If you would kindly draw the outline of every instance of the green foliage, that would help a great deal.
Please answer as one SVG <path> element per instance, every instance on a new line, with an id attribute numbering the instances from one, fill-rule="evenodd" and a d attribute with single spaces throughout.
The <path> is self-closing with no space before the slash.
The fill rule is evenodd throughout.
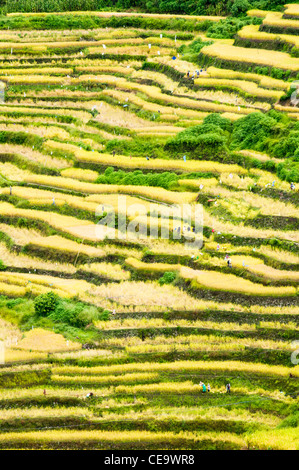
<path id="1" fill-rule="evenodd" d="M 176 174 L 171 172 L 157 173 L 148 173 L 144 174 L 141 170 L 137 170 L 133 172 L 126 172 L 122 170 L 114 171 L 114 167 L 108 167 L 102 176 L 101 174 L 95 183 L 104 184 L 131 185 L 160 187 L 168 189 L 177 182 L 178 178 Z"/>
<path id="2" fill-rule="evenodd" d="M 43 294 L 35 298 L 34 305 L 36 315 L 45 317 L 49 315 L 53 312 L 54 312 L 58 304 L 58 296 L 54 293 L 52 291 L 45 294 Z"/>
<path id="3" fill-rule="evenodd" d="M 50 380 L 51 374 L 51 370 L 43 369 L 45 370 L 27 371 L 14 372 L 4 373 L 0 373 L 0 388 L 6 388 L 23 387 L 23 388 L 35 385 L 36 386 L 40 385 L 45 384 Z"/>
<path id="4" fill-rule="evenodd" d="M 243 14 L 248 10 L 252 8 L 259 8 L 267 10 L 279 10 L 285 3 L 280 0 L 255 0 L 251 1 L 245 0 L 223 0 L 219 2 L 216 0 L 183 0 L 185 1 L 177 0 L 78 0 L 74 2 L 70 0 L 11 0 L 7 3 L 6 10 L 9 12 L 39 12 L 72 11 L 113 10 L 120 11 L 134 9 L 154 13 L 184 14 L 195 15 L 225 15 L 230 14 L 234 16 L 239 16 Z"/>
<path id="5" fill-rule="evenodd" d="M 257 113 L 252 113 L 243 118 L 237 120 L 234 124 L 232 136 L 232 148 L 248 149 L 249 148 L 259 150 L 264 150 L 265 146 L 265 140 L 270 137 L 273 137 L 278 134 L 278 125 L 276 120 L 269 115 L 256 112 Z"/>
<path id="6" fill-rule="evenodd" d="M 175 280 L 177 276 L 175 272 L 169 271 L 170 272 L 165 272 L 163 276 L 158 280 L 159 283 L 162 287 L 165 284 L 170 284 Z"/>
<path id="7" fill-rule="evenodd" d="M 218 114 L 211 114 L 205 118 L 201 125 L 188 128 L 167 141 L 164 149 L 172 155 L 189 151 L 188 158 L 198 158 L 202 156 L 206 158 L 222 160 L 228 156 L 230 150 L 234 151 L 244 149 L 250 149 L 266 153 L 274 157 L 283 159 L 279 165 L 271 161 L 261 162 L 251 158 L 240 158 L 237 153 L 233 153 L 230 158 L 237 164 L 264 169 L 276 173 L 281 179 L 294 183 L 299 181 L 299 123 L 294 123 L 286 114 L 271 110 L 265 114 L 258 112 L 252 113 L 232 123 Z"/>
<path id="8" fill-rule="evenodd" d="M 161 145 L 161 140 L 157 142 L 157 139 L 136 137 L 136 138 L 129 140 L 121 140 L 115 139 L 111 140 L 107 143 L 106 148 L 107 153 L 111 153 L 114 151 L 118 154 L 129 156 L 134 155 L 139 157 L 141 155 L 148 156 L 152 158 L 162 157 L 162 158 L 166 156 Z M 117 155 L 116 158 L 116 166 L 117 164 Z"/>
<path id="9" fill-rule="evenodd" d="M 288 159 L 284 162 L 278 165 L 277 172 L 278 176 L 282 179 L 287 181 L 290 182 L 298 183 L 299 181 L 299 162 L 294 159 L 290 158 L 291 159 Z"/>
<path id="10" fill-rule="evenodd" d="M 209 45 L 213 43 L 213 41 L 204 41 L 200 38 L 196 38 L 191 44 L 187 45 L 184 44 L 179 47 L 178 51 L 179 53 L 184 55 L 184 59 L 190 61 L 197 62 L 198 53 L 200 52 L 203 47 Z"/>
<path id="11" fill-rule="evenodd" d="M 77 328 L 85 328 L 87 325 L 92 324 L 93 320 L 97 320 L 101 318 L 98 309 L 93 306 L 89 306 L 82 303 L 59 299 L 59 300 L 55 308 L 48 317 L 55 323 L 65 323 Z"/>
<path id="12" fill-rule="evenodd" d="M 221 114 L 217 113 L 211 113 L 204 119 L 203 123 L 206 124 L 212 124 L 219 127 L 224 131 L 231 131 L 232 127 L 232 124 L 230 120 L 221 116 Z"/>
<path id="13" fill-rule="evenodd" d="M 231 123 L 226 119 L 216 114 L 215 115 L 211 115 L 204 119 L 203 123 L 197 126 L 191 127 L 179 133 L 173 138 L 168 141 L 165 146 L 165 149 L 173 152 L 181 152 L 186 151 L 193 152 L 195 156 L 199 155 L 204 156 L 210 156 L 216 153 L 226 153 L 227 151 L 228 133 L 223 129 L 229 129 Z"/>
<path id="14" fill-rule="evenodd" d="M 209 28 L 207 32 L 207 36 L 213 38 L 222 38 L 233 39 L 237 32 L 245 26 L 251 24 L 262 24 L 262 19 L 254 17 L 248 17 L 244 16 L 241 18 L 238 17 L 245 12 L 241 10 L 247 5 L 250 6 L 247 0 L 236 0 L 233 4 L 232 8 L 233 10 L 232 14 L 237 17 L 229 17 L 214 24 Z M 246 10 L 251 8 L 246 8 Z"/>
<path id="15" fill-rule="evenodd" d="M 299 412 L 295 412 L 282 421 L 277 427 L 279 429 L 292 427 L 294 428 L 299 427 Z"/>

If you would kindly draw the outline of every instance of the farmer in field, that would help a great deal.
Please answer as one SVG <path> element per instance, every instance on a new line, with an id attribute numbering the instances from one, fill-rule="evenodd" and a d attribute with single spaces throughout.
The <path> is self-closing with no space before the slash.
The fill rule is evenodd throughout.
<path id="1" fill-rule="evenodd" d="M 206 391 L 206 387 L 204 383 L 202 385 L 202 392 L 205 393 Z"/>
<path id="2" fill-rule="evenodd" d="M 226 392 L 229 393 L 231 392 L 231 387 L 229 382 L 226 386 Z"/>

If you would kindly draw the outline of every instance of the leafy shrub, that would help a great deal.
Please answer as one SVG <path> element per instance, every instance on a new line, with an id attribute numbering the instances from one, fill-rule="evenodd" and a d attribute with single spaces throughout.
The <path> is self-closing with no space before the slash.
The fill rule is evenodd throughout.
<path id="1" fill-rule="evenodd" d="M 176 183 L 178 178 L 177 175 L 172 172 L 154 173 L 150 172 L 145 174 L 140 170 L 137 170 L 133 172 L 126 172 L 122 170 L 115 171 L 113 167 L 109 167 L 105 170 L 104 174 L 99 176 L 96 183 L 101 184 L 133 185 L 142 186 L 149 186 L 160 187 L 168 189 L 175 183 Z"/>
<path id="2" fill-rule="evenodd" d="M 280 429 L 283 428 L 287 428 L 292 427 L 294 428 L 299 427 L 299 412 L 295 412 L 283 420 L 283 421 L 276 427 Z"/>
<path id="3" fill-rule="evenodd" d="M 253 24 L 257 25 L 262 23 L 262 19 L 254 17 L 248 17 L 244 16 L 241 18 L 229 17 L 225 19 L 213 24 L 207 31 L 207 36 L 213 38 L 218 38 L 233 39 L 237 32 L 241 29 L 246 25 Z M 245 7 L 246 0 L 235 0 L 232 9 L 234 9 L 234 13 L 238 16 L 243 13 L 241 9 Z"/>
<path id="4" fill-rule="evenodd" d="M 35 313 L 39 316 L 47 316 L 54 312 L 58 304 L 59 299 L 57 295 L 51 291 L 46 294 L 43 294 L 35 298 L 34 305 Z"/>
<path id="5" fill-rule="evenodd" d="M 299 151 L 299 131 L 292 131 L 287 138 L 283 139 L 279 139 L 279 141 L 274 145 L 272 150 L 271 152 L 275 157 L 282 158 L 291 157 L 297 154 L 295 153 Z"/>
<path id="6" fill-rule="evenodd" d="M 289 182 L 299 183 L 299 162 L 294 160 L 297 157 L 288 159 L 284 162 L 279 164 L 277 168 L 277 174 L 280 178 Z"/>
<path id="7" fill-rule="evenodd" d="M 236 121 L 234 125 L 232 136 L 232 148 L 236 148 L 245 149 L 249 148 L 259 150 L 264 150 L 265 146 L 265 140 L 278 134 L 279 129 L 276 120 L 269 115 L 256 112 L 257 113 L 252 113 Z"/>
<path id="8" fill-rule="evenodd" d="M 161 286 L 165 284 L 171 284 L 176 278 L 176 273 L 171 271 L 169 273 L 168 271 L 164 273 L 164 274 L 158 281 Z"/>
<path id="9" fill-rule="evenodd" d="M 227 120 L 216 114 L 205 118 L 202 124 L 187 129 L 179 133 L 173 138 L 167 141 L 164 149 L 178 152 L 187 151 L 195 152 L 195 155 L 203 155 L 208 156 L 212 155 L 216 152 L 221 153 L 227 153 L 227 147 L 228 133 L 223 130 L 228 128 Z"/>
<path id="10" fill-rule="evenodd" d="M 98 310 L 96 307 L 86 305 L 80 302 L 74 302 L 60 299 L 55 308 L 51 313 L 49 317 L 53 322 L 58 323 L 65 323 L 78 328 L 84 328 L 93 322 L 93 320 L 97 320 L 100 318 Z"/>
<path id="11" fill-rule="evenodd" d="M 232 123 L 229 119 L 222 117 L 222 115 L 218 113 L 211 113 L 204 119 L 203 123 L 206 124 L 211 124 L 215 125 L 219 127 L 224 131 L 231 131 L 232 127 Z"/>

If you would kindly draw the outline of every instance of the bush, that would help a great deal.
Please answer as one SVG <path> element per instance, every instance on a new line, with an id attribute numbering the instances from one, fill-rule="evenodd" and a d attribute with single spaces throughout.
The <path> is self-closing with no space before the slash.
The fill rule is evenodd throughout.
<path id="1" fill-rule="evenodd" d="M 295 158 L 290 158 L 292 159 L 288 159 L 284 162 L 279 164 L 277 168 L 277 174 L 280 178 L 289 182 L 299 183 L 299 162 L 295 161 Z"/>
<path id="2" fill-rule="evenodd" d="M 262 24 L 262 19 L 254 17 L 243 17 L 240 18 L 229 17 L 225 19 L 213 24 L 207 31 L 207 36 L 212 38 L 216 38 L 233 39 L 237 32 L 241 29 L 246 25 L 253 24 Z M 245 6 L 247 0 L 235 0 L 235 1 L 232 7 L 237 17 L 243 14 L 242 10 Z"/>
<path id="3" fill-rule="evenodd" d="M 100 315 L 96 307 L 86 305 L 80 302 L 74 302 L 66 300 L 59 299 L 59 301 L 54 309 L 51 313 L 49 317 L 54 323 L 65 323 L 77 328 L 84 328 L 95 320 L 100 319 Z"/>
<path id="4" fill-rule="evenodd" d="M 42 316 L 44 317 L 49 315 L 54 312 L 58 304 L 59 299 L 57 295 L 51 291 L 46 294 L 43 294 L 37 297 L 34 302 L 34 306 L 35 312 L 38 316 Z"/>
<path id="5" fill-rule="evenodd" d="M 171 284 L 176 278 L 176 273 L 171 271 L 172 272 L 165 272 L 164 274 L 158 281 L 160 285 L 161 286 L 165 284 Z"/>
<path id="6" fill-rule="evenodd" d="M 167 189 L 169 189 L 175 182 L 176 184 L 178 178 L 176 174 L 172 172 L 154 173 L 150 172 L 145 174 L 140 170 L 138 170 L 131 172 L 126 172 L 122 170 L 114 171 L 114 167 L 109 167 L 105 170 L 104 174 L 99 176 L 96 183 L 101 184 L 106 184 L 129 185 L 161 187 Z"/>
<path id="7" fill-rule="evenodd" d="M 164 149 L 178 152 L 191 151 L 197 155 L 210 156 L 215 154 L 215 152 L 220 153 L 227 153 L 227 147 L 228 133 L 223 130 L 229 128 L 228 120 L 216 114 L 205 118 L 202 124 L 197 126 L 191 127 L 177 134 L 177 136 L 167 141 Z"/>
<path id="8" fill-rule="evenodd" d="M 230 9 L 231 14 L 236 17 L 244 15 L 247 11 L 251 9 L 251 4 L 246 0 L 234 0 L 234 1 Z"/>
<path id="9" fill-rule="evenodd" d="M 240 119 L 234 123 L 234 127 L 232 135 L 232 148 L 248 149 L 265 150 L 265 140 L 279 134 L 279 128 L 276 119 L 266 114 L 255 112 L 257 113 L 252 113 Z"/>

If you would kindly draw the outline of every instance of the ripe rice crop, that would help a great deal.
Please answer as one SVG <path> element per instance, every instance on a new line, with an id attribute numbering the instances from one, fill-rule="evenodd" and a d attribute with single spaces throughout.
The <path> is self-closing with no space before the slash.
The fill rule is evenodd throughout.
<path id="1" fill-rule="evenodd" d="M 15 347 L 20 350 L 30 350 L 43 352 L 66 351 L 81 349 L 81 344 L 70 341 L 66 341 L 63 335 L 57 334 L 52 331 L 45 330 L 41 328 L 36 328 L 25 333 L 24 337 Z"/>
<path id="2" fill-rule="evenodd" d="M 83 181 L 91 182 L 95 182 L 99 175 L 98 172 L 90 170 L 86 170 L 78 168 L 69 168 L 61 171 L 61 176 L 68 178 L 77 179 Z"/>
<path id="3" fill-rule="evenodd" d="M 285 8 L 284 15 L 290 16 L 299 17 L 299 9 L 298 4 L 288 4 L 284 6 L 286 7 Z"/>
<path id="4" fill-rule="evenodd" d="M 247 15 L 250 16 L 261 18 L 265 18 L 269 13 L 269 11 L 257 9 L 252 9 L 247 11 Z"/>
<path id="5" fill-rule="evenodd" d="M 259 213 L 266 215 L 289 217 L 299 218 L 299 210 L 293 204 L 270 200 L 271 199 L 246 191 L 231 191 L 225 188 L 218 186 L 209 187 L 207 186 L 202 189 L 206 192 L 215 196 L 219 195 L 222 198 L 234 198 L 243 201 L 247 203 L 251 206 L 259 209 Z M 250 183 L 245 179 L 245 185 L 247 182 L 247 188 Z M 240 186 L 237 188 L 240 189 Z M 221 198 L 220 205 L 222 200 Z"/>
<path id="6" fill-rule="evenodd" d="M 52 263 L 48 261 L 45 261 L 35 257 L 28 256 L 22 253 L 18 254 L 8 250 L 8 249 L 4 244 L 0 244 L 0 258 L 5 265 L 14 268 L 19 268 L 32 270 L 42 270 L 51 271 L 59 273 L 75 273 L 75 269 L 70 265 L 64 264 L 60 262 Z M 5 229 L 3 233 L 8 233 Z M 25 241 L 23 245 L 26 245 Z"/>
<path id="7" fill-rule="evenodd" d="M 100 258 L 105 256 L 105 252 L 101 249 L 90 246 L 84 244 L 80 244 L 75 242 L 56 235 L 52 236 L 46 237 L 43 238 L 39 237 L 40 238 L 30 240 L 27 246 L 30 247 L 36 247 L 47 250 L 54 250 L 59 252 L 73 254 L 75 257 L 79 253 L 87 256 L 90 258 Z"/>
<path id="8" fill-rule="evenodd" d="M 185 179 L 183 178 L 178 180 L 178 184 L 181 186 L 194 190 L 194 189 L 198 190 L 202 190 L 205 187 L 210 188 L 218 185 L 218 180 L 215 178 L 211 178 Z"/>
<path id="9" fill-rule="evenodd" d="M 249 266 L 248 270 L 253 273 L 259 275 L 275 280 L 279 280 L 284 281 L 287 283 L 289 281 L 294 281 L 299 282 L 299 273 L 297 272 L 292 272 L 285 270 L 277 270 L 269 266 L 263 265 L 264 264 L 260 264 L 256 265 L 252 266 L 254 267 Z"/>
<path id="10" fill-rule="evenodd" d="M 94 74 L 99 73 L 107 73 L 111 74 L 112 73 L 126 75 L 131 75 L 133 71 L 133 69 L 120 66 L 99 66 L 93 65 L 95 66 L 86 66 L 76 67 L 76 71 L 79 72 L 83 72 L 87 73 L 89 72 Z"/>
<path id="11" fill-rule="evenodd" d="M 32 175 L 29 171 L 20 169 L 15 165 L 11 163 L 7 162 L 4 163 L 0 162 L 0 172 L 1 176 L 5 178 L 6 180 L 11 181 L 22 182 L 26 176 Z"/>
<path id="12" fill-rule="evenodd" d="M 43 446 L 47 448 L 57 448 L 57 441 L 61 444 L 63 448 L 69 448 L 73 447 L 78 448 L 85 449 L 90 447 L 100 449 L 120 449 L 150 449 L 172 448 L 175 449 L 188 449 L 201 448 L 201 440 L 205 448 L 208 442 L 213 446 L 219 445 L 223 448 L 239 449 L 244 447 L 244 441 L 241 437 L 233 435 L 229 433 L 217 433 L 209 432 L 201 433 L 200 436 L 190 433 L 184 433 L 176 434 L 169 432 L 129 431 L 55 431 L 51 431 L 26 432 L 26 440 L 22 434 L 16 433 L 5 433 L 0 436 L 0 446 L 5 449 L 14 448 L 24 448 L 26 441 L 26 446 L 31 448 Z"/>
<path id="13" fill-rule="evenodd" d="M 35 162 L 48 168 L 62 169 L 67 167 L 71 165 L 64 159 L 58 158 L 51 157 L 53 156 L 43 154 L 36 150 L 32 150 L 31 148 L 25 147 L 21 145 L 5 144 L 0 144 L 0 152 L 5 154 L 10 153 L 18 156 L 19 155 L 25 159 L 29 161 Z M 17 168 L 14 169 L 17 171 Z"/>
<path id="14" fill-rule="evenodd" d="M 107 154 L 103 154 L 98 152 L 91 152 L 79 149 L 76 146 L 68 144 L 63 144 L 52 141 L 47 141 L 44 145 L 46 149 L 58 150 L 62 149 L 71 153 L 75 156 L 78 161 L 87 162 L 91 162 L 109 166 L 117 166 L 127 168 L 145 168 L 153 170 L 171 170 L 187 172 L 216 172 L 214 173 L 230 172 L 242 175 L 247 173 L 245 169 L 238 165 L 225 164 L 213 161 L 202 161 L 188 160 L 185 162 L 182 160 L 164 160 L 158 158 L 147 160 L 141 157 L 136 157 L 132 158 L 120 155 L 115 156 Z"/>
<path id="15" fill-rule="evenodd" d="M 8 348 L 6 348 L 5 353 L 5 360 L 7 364 L 20 363 L 29 361 L 31 362 L 35 361 L 44 360 L 46 359 L 48 354 L 47 353 L 37 352 L 33 352 Z M 11 395 L 12 389 L 11 391 L 10 389 L 10 397 Z M 6 397 L 7 395 L 7 390 L 6 392 Z M 4 295 L 8 295 L 10 294 L 6 294 Z"/>
<path id="16" fill-rule="evenodd" d="M 178 193 L 161 188 L 141 186 L 110 185 L 89 183 L 81 182 L 67 178 L 37 175 L 25 176 L 25 181 L 29 183 L 36 183 L 40 185 L 50 186 L 56 188 L 62 188 L 94 194 L 127 194 L 143 196 L 152 199 L 172 204 L 186 202 L 194 202 L 196 198 L 196 194 L 192 193 Z M 56 193 L 57 198 L 67 202 L 70 204 L 75 204 L 79 207 L 88 209 L 89 206 L 91 211 L 95 211 L 97 207 L 97 204 L 90 202 L 86 202 L 79 198 L 74 196 L 62 195 Z M 50 192 L 48 201 L 52 201 L 52 195 Z M 47 195 L 45 191 L 44 193 L 47 198 Z"/>
<path id="17" fill-rule="evenodd" d="M 244 226 L 239 224 L 238 229 L 238 236 L 256 238 L 275 238 L 293 241 L 298 243 L 299 241 L 298 233 L 295 231 L 289 231 L 287 232 L 279 230 L 267 229 L 256 229 L 252 227 Z M 218 219 L 214 217 L 204 208 L 204 219 L 206 224 L 221 234 L 222 233 L 229 233 L 236 237 L 236 225 L 229 222 L 223 222 Z"/>
<path id="18" fill-rule="evenodd" d="M 238 33 L 238 37 L 246 39 L 250 39 L 258 41 L 275 41 L 279 40 L 279 39 L 297 47 L 299 47 L 299 39 L 298 37 L 286 34 L 279 34 L 267 33 L 259 30 L 259 25 L 247 25 L 241 29 Z"/>
<path id="19" fill-rule="evenodd" d="M 65 216 L 58 214 L 52 214 L 48 212 L 44 212 L 39 210 L 31 210 L 15 208 L 15 207 L 8 203 L 0 203 L 0 215 L 7 217 L 22 217 L 34 220 L 38 220 L 44 222 L 57 229 L 71 234 L 76 237 L 81 237 L 93 240 L 97 240 L 95 233 L 95 224 L 85 220 L 80 220 L 70 216 Z"/>
<path id="20" fill-rule="evenodd" d="M 268 376 L 285 377 L 289 377 L 290 368 L 288 367 L 277 365 L 271 365 L 260 363 L 254 363 L 238 361 L 176 361 L 174 362 L 154 363 L 150 362 L 125 364 L 111 364 L 108 366 L 99 366 L 88 368 L 82 368 L 76 367 L 77 374 L 78 373 L 85 370 L 88 374 L 88 370 L 92 374 L 120 374 L 136 372 L 172 372 L 178 371 L 185 372 L 197 371 L 202 372 L 210 371 L 214 373 L 217 372 L 240 372 L 242 371 L 249 374 L 264 375 Z M 295 377 L 299 377 L 299 366 L 292 367 L 292 373 Z M 198 385 L 192 384 L 193 387 L 198 387 Z M 190 387 L 191 383 L 188 382 L 188 387 Z M 174 387 L 177 384 L 173 383 Z"/>
<path id="21" fill-rule="evenodd" d="M 289 89 L 290 84 L 281 80 L 270 77 L 257 74 L 230 70 L 228 69 L 222 69 L 211 66 L 207 70 L 208 75 L 213 78 L 220 78 L 233 80 L 236 79 L 257 82 L 261 86 L 265 88 L 277 89 L 281 89 L 285 90 Z"/>
<path id="22" fill-rule="evenodd" d="M 45 407 L 41 408 L 35 407 L 31 407 L 27 409 L 20 408 L 5 410 L 1 410 L 1 418 L 3 421 L 3 423 L 8 420 L 20 419 L 24 420 L 30 418 L 36 419 L 39 418 L 47 418 L 50 414 L 52 418 L 53 417 L 57 417 L 68 418 L 75 416 L 81 418 L 91 418 L 93 415 L 91 411 L 85 407 L 80 408 L 76 407 L 61 408 L 55 407 L 55 409 L 52 407 Z"/>
<path id="23" fill-rule="evenodd" d="M 31 23 L 52 21 L 50 14 L 7 17 L 10 27 L 2 33 L 0 77 L 5 100 L 0 109 L 0 341 L 6 340 L 5 362 L 0 372 L 0 392 L 1 448 L 40 449 L 213 449 L 292 448 L 297 446 L 291 427 L 284 436 L 272 431 L 291 422 L 299 367 L 292 363 L 299 318 L 298 294 L 299 268 L 296 190 L 291 190 L 289 181 L 279 179 L 276 172 L 289 161 L 272 157 L 284 127 L 296 133 L 296 107 L 287 106 L 291 79 L 282 80 L 268 76 L 293 76 L 299 58 L 269 48 L 289 50 L 298 39 L 281 26 L 244 26 L 238 38 L 256 49 L 233 46 L 236 40 L 211 38 L 197 30 L 196 18 L 172 30 L 151 29 L 150 25 L 162 28 L 161 15 L 147 16 L 147 29 L 132 27 L 119 28 L 120 17 L 129 16 L 140 24 L 140 14 L 108 12 L 60 13 L 59 22 L 70 25 L 64 30 L 31 30 Z M 171 204 L 190 204 L 193 221 L 197 202 L 202 202 L 204 221 L 203 245 L 199 249 L 183 243 L 191 236 L 185 228 L 181 242 L 148 236 L 133 238 L 132 233 L 147 227 L 169 228 L 179 225 L 181 219 L 171 211 Z M 206 148 L 194 152 L 182 148 L 171 156 L 166 141 L 186 129 L 203 124 L 211 134 L 218 119 L 229 153 L 205 157 Z M 261 150 L 231 148 L 238 126 L 233 122 L 251 113 L 266 112 L 272 108 L 285 114 L 268 114 L 279 122 L 268 140 L 259 142 Z M 109 166 L 131 178 L 155 175 L 173 172 L 176 182 L 168 187 L 96 183 Z M 97 220 L 112 210 L 120 227 L 118 214 L 125 215 L 130 235 L 117 232 L 109 240 L 100 235 Z M 35 297 L 52 292 L 59 296 L 58 310 L 44 318 L 37 315 Z M 118 27 L 96 28 L 97 16 L 113 20 Z M 208 61 L 228 68 L 231 52 L 241 55 L 228 69 L 205 66 Z M 199 380 L 210 381 L 211 393 L 203 394 Z M 196 45 L 201 46 L 200 40 L 207 43 L 194 63 Z M 91 29 L 77 29 L 83 14 Z M 267 20 L 274 12 L 256 11 L 256 15 Z M 224 393 L 227 381 L 232 383 L 232 395 Z M 204 50 L 213 50 L 216 56 L 209 61 Z M 14 30 L 16 23 L 25 24 L 27 29 Z M 231 257 L 232 269 L 228 269 L 225 254 Z M 257 49 L 264 42 L 266 49 Z"/>
<path id="24" fill-rule="evenodd" d="M 124 375 L 117 376 L 113 375 L 97 376 L 90 376 L 79 375 L 75 376 L 59 375 L 54 375 L 52 378 L 53 381 L 60 386 L 68 384 L 74 385 L 83 384 L 91 384 L 95 387 L 103 384 L 116 385 L 120 383 L 124 383 L 149 382 L 153 381 L 158 378 L 158 373 L 144 373 L 132 373 Z"/>
<path id="25" fill-rule="evenodd" d="M 250 281 L 231 274 L 225 274 L 214 271 L 195 271 L 188 268 L 181 268 L 181 274 L 184 278 L 196 280 L 196 284 L 200 287 L 215 290 L 222 290 L 231 292 L 244 293 L 250 295 L 273 296 L 291 296 L 296 295 L 296 289 L 293 287 L 269 287 L 254 283 Z"/>
<path id="26" fill-rule="evenodd" d="M 271 160 L 277 163 L 278 163 L 282 162 L 278 159 L 274 157 L 270 157 L 270 156 L 264 153 L 262 153 L 250 150 L 241 150 L 237 152 L 242 155 L 251 157 L 255 159 L 257 159 L 264 162 L 264 161 L 268 161 Z"/>
<path id="27" fill-rule="evenodd" d="M 263 25 L 284 28 L 295 28 L 295 29 L 299 28 L 299 24 L 297 20 L 293 19 L 284 19 L 283 17 L 283 13 L 277 12 L 269 12 L 263 21 Z"/>
<path id="28" fill-rule="evenodd" d="M 299 58 L 293 58 L 287 53 L 269 50 L 239 47 L 231 45 L 221 44 L 212 44 L 201 49 L 202 54 L 211 57 L 213 57 L 230 61 L 234 61 L 244 63 L 255 64 L 267 66 L 276 67 L 281 69 L 295 71 L 293 72 L 299 71 Z"/>
<path id="29" fill-rule="evenodd" d="M 139 260 L 132 258 L 127 258 L 125 262 L 126 265 L 134 269 L 147 272 L 159 272 L 163 273 L 169 271 L 179 271 L 180 269 L 180 265 L 172 265 L 164 263 L 145 263 Z"/>
<path id="30" fill-rule="evenodd" d="M 73 71 L 71 68 L 53 67 L 31 68 L 22 68 L 10 68 L 0 69 L 0 75 L 4 77 L 4 76 L 8 76 L 8 77 L 16 75 L 33 75 L 31 76 L 38 75 L 69 75 L 73 73 Z M 6 46 L 9 48 L 13 47 L 11 43 Z M 0 43 L 2 48 L 4 44 Z"/>
<path id="31" fill-rule="evenodd" d="M 78 269 L 88 273 L 95 274 L 104 278 L 119 281 L 130 280 L 130 273 L 122 268 L 119 264 L 103 263 L 91 263 L 85 265 L 79 266 Z"/>
<path id="32" fill-rule="evenodd" d="M 248 114 L 253 111 L 244 107 L 241 111 L 237 106 L 216 103 L 197 100 L 197 101 L 187 98 L 173 96 L 162 93 L 158 87 L 142 85 L 132 82 L 127 82 L 125 79 L 106 76 L 95 77 L 95 80 L 101 83 L 106 83 L 111 86 L 114 86 L 121 89 L 126 89 L 140 91 L 152 99 L 162 101 L 168 104 L 173 104 L 182 107 L 201 110 L 203 111 L 218 112 L 230 112 Z"/>
<path id="33" fill-rule="evenodd" d="M 205 337 L 198 337 L 195 341 L 192 337 L 185 344 L 180 342 L 180 338 L 178 338 L 176 343 L 172 344 L 163 343 L 159 344 L 141 343 L 137 345 L 127 345 L 125 348 L 126 352 L 133 354 L 155 353 L 159 352 L 184 351 L 243 351 L 245 347 L 269 349 L 274 350 L 285 350 L 290 351 L 289 344 L 279 341 L 281 342 L 258 340 L 248 340 L 225 337 L 226 341 L 222 343 L 217 337 L 209 336 L 210 337 L 203 336 Z"/>
<path id="34" fill-rule="evenodd" d="M 10 113 L 14 112 L 18 112 L 23 113 L 27 115 L 34 115 L 38 114 L 49 115 L 55 118 L 57 116 L 70 116 L 70 113 L 74 117 L 76 117 L 84 122 L 88 122 L 90 119 L 90 114 L 85 111 L 81 111 L 73 110 L 73 108 L 71 112 L 67 109 L 63 109 L 62 107 L 55 109 L 53 109 L 53 102 L 51 105 L 51 109 L 34 107 L 34 105 L 28 106 L 22 106 L 15 104 L 9 106 L 1 105 L 0 110 L 0 116 L 2 111 L 4 113 L 10 112 Z M 42 103 L 42 106 L 45 106 L 45 103 Z"/>
<path id="35" fill-rule="evenodd" d="M 3 131 L 24 132 L 30 132 L 30 134 L 34 134 L 48 139 L 55 138 L 62 140 L 69 140 L 70 136 L 67 131 L 58 127 L 52 126 L 51 127 L 45 126 L 23 126 L 19 124 L 0 124 L 0 131 L 5 130 Z"/>
<path id="36" fill-rule="evenodd" d="M 186 108 L 186 109 L 168 106 L 165 106 L 147 101 L 132 93 L 115 90 L 108 89 L 103 91 L 103 94 L 110 96 L 119 101 L 125 103 L 130 102 L 141 108 L 154 113 L 158 113 L 159 111 L 164 114 L 172 114 L 183 117 L 188 118 L 193 118 L 198 120 L 202 119 L 206 117 L 207 113 Z"/>
<path id="37" fill-rule="evenodd" d="M 251 95 L 256 96 L 260 98 L 267 98 L 272 99 L 279 100 L 283 93 L 282 91 L 272 91 L 258 87 L 256 83 L 239 80 L 219 79 L 207 78 L 209 79 L 203 78 L 198 79 L 194 80 L 195 84 L 201 87 L 206 87 L 204 86 L 213 87 L 226 87 L 235 89 L 236 88 L 242 90 Z"/>
<path id="38" fill-rule="evenodd" d="M 298 450 L 298 432 L 297 428 L 292 428 L 288 427 L 287 429 L 278 429 L 267 431 L 258 431 L 247 437 L 247 442 L 248 448 L 254 449 L 269 450 Z"/>

